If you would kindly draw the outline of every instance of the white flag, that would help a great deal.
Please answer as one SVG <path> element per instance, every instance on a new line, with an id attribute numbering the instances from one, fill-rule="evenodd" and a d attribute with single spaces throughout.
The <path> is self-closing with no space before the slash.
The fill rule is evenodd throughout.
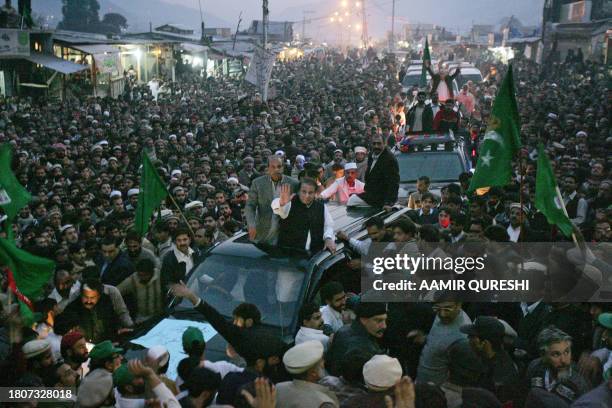
<path id="1" fill-rule="evenodd" d="M 267 51 L 260 47 L 256 47 L 253 58 L 250 64 L 246 75 L 245 80 L 255 85 L 259 88 L 263 95 L 267 94 L 267 88 L 270 80 L 273 67 L 276 57 L 274 53 Z"/>

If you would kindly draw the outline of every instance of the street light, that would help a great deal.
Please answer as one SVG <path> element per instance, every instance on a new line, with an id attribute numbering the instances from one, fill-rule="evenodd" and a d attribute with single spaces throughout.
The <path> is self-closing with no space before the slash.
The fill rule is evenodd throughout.
<path id="1" fill-rule="evenodd" d="M 331 17 L 330 20 L 332 23 L 335 22 L 335 18 L 333 17 Z"/>
<path id="2" fill-rule="evenodd" d="M 341 17 L 339 17 L 338 20 L 341 24 L 343 22 L 343 18 Z"/>
<path id="3" fill-rule="evenodd" d="M 361 4 L 358 0 L 356 3 L 356 7 L 358 8 L 362 5 Z"/>
<path id="4" fill-rule="evenodd" d="M 341 4 L 342 6 L 342 7 L 346 8 L 348 5 L 348 1 L 346 0 L 342 0 Z"/>

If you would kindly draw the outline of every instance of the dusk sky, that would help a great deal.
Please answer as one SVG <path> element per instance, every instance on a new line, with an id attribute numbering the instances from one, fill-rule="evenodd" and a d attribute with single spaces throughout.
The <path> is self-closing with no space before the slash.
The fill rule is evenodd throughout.
<path id="1" fill-rule="evenodd" d="M 439 0 L 435 1 L 411 0 L 396 0 L 396 23 L 417 22 L 440 24 L 452 29 L 468 29 L 474 23 L 495 23 L 504 17 L 514 15 L 527 25 L 535 25 L 541 21 L 541 16 L 543 0 Z M 313 10 L 312 18 L 329 16 L 333 9 L 340 9 L 341 0 L 269 0 L 270 20 L 302 20 L 302 10 Z M 261 17 L 261 0 L 225 0 L 221 1 L 201 0 L 204 13 L 211 13 L 225 20 L 232 22 L 236 21 L 239 13 L 243 10 L 243 18 L 247 21 Z M 369 22 L 370 26 L 382 29 L 390 26 L 391 6 L 393 0 L 366 0 Z M 169 3 L 178 4 L 197 9 L 199 0 L 162 0 Z M 321 24 L 324 19 L 319 19 L 318 29 L 325 29 L 325 24 Z"/>

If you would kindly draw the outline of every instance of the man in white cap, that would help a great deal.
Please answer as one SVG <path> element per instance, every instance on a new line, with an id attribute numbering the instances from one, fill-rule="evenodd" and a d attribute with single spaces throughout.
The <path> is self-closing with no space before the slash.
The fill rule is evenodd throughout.
<path id="1" fill-rule="evenodd" d="M 367 156 L 368 152 L 366 148 L 362 146 L 356 146 L 354 150 L 355 154 L 355 160 L 357 167 L 357 179 L 363 182 L 365 181 L 365 177 L 367 168 Z"/>
<path id="2" fill-rule="evenodd" d="M 79 237 L 76 228 L 71 224 L 66 224 L 61 227 L 60 230 L 61 237 L 64 242 L 69 245 L 71 244 L 75 244 L 79 241 Z"/>
<path id="3" fill-rule="evenodd" d="M 373 356 L 363 367 L 363 372 L 364 384 L 369 393 L 362 395 L 357 395 L 346 400 L 342 405 L 347 407 L 356 406 L 385 406 L 385 397 L 391 394 L 395 386 L 402 377 L 402 366 L 396 358 L 392 358 L 384 354 L 379 354 Z"/>
<path id="4" fill-rule="evenodd" d="M 323 346 L 320 341 L 315 340 L 311 340 L 299 344 L 293 347 L 286 352 L 283 357 L 283 363 L 286 369 L 293 379 L 292 381 L 283 382 L 276 384 L 277 398 L 277 406 L 289 408 L 318 408 L 322 406 L 338 407 L 339 403 L 335 394 L 327 388 L 317 383 L 324 375 Z"/>
<path id="5" fill-rule="evenodd" d="M 134 211 L 136 209 L 138 201 L 139 195 L 139 189 L 137 188 L 131 188 L 133 189 L 129 189 L 127 193 L 128 203 L 126 206 L 126 210 L 130 211 Z"/>
<path id="6" fill-rule="evenodd" d="M 192 215 L 194 215 L 198 217 L 202 216 L 204 212 L 204 205 L 202 201 L 197 200 L 189 202 L 185 206 L 185 211 Z"/>
<path id="7" fill-rule="evenodd" d="M 177 395 L 179 391 L 175 381 L 167 377 L 166 373 L 169 367 L 170 354 L 165 346 L 157 345 L 148 349 L 145 358 L 145 362 L 146 366 L 151 367 L 158 376 L 161 381 L 170 389 L 174 395 Z"/>
<path id="8" fill-rule="evenodd" d="M 331 199 L 341 204 L 346 204 L 350 196 L 354 194 L 361 194 L 364 190 L 364 183 L 357 179 L 357 163 L 346 163 L 344 166 L 344 176 L 336 180 L 320 194 L 321 198 L 326 199 Z"/>
<path id="9" fill-rule="evenodd" d="M 27 372 L 22 376 L 22 380 L 27 379 L 38 383 L 42 386 L 44 381 L 49 379 L 45 378 L 50 372 L 49 370 L 55 362 L 51 349 L 51 344 L 46 340 L 32 340 L 24 344 L 22 348 L 23 353 L 27 361 Z"/>

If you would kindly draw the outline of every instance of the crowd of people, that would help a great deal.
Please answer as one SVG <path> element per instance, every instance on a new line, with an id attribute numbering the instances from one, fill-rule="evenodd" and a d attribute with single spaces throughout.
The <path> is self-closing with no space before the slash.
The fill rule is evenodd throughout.
<path id="1" fill-rule="evenodd" d="M 470 82 L 455 96 L 445 67 L 432 71 L 432 89 L 403 91 L 398 76 L 402 62 L 386 57 L 363 60 L 354 54 L 328 53 L 276 64 L 273 73 L 276 98 L 263 103 L 259 94 L 233 79 L 205 79 L 186 75 L 155 99 L 146 86 L 137 86 L 120 99 L 87 98 L 56 103 L 13 97 L 0 100 L 0 142 L 13 145 L 15 175 L 33 198 L 12 223 L 3 216 L 3 238 L 9 224 L 18 247 L 56 262 L 55 272 L 41 299 L 33 299 L 36 320 L 24 320 L 7 295 L 7 275 L 3 275 L 0 353 L 3 386 L 76 388 L 80 407 L 161 407 L 249 406 L 260 407 L 591 407 L 612 406 L 612 307 L 607 303 L 462 303 L 449 294 L 431 303 L 372 303 L 359 300 L 359 256 L 366 256 L 373 243 L 393 242 L 406 253 L 434 243 L 549 242 L 568 240 L 535 208 L 536 143 L 545 143 L 561 188 L 568 215 L 582 239 L 591 244 L 586 256 L 571 251 L 551 254 L 563 268 L 586 275 L 601 287 L 609 283 L 612 197 L 609 77 L 604 65 L 586 60 L 542 67 L 518 57 L 514 64 L 523 145 L 510 183 L 479 196 L 468 193 L 471 174 L 466 172 L 435 195 L 426 173 L 420 177 L 406 203 L 398 202 L 399 166 L 393 151 L 405 134 L 453 130 L 470 144 L 475 155 L 486 129 L 495 95 L 508 67 L 498 62 L 481 62 L 483 70 L 497 69 L 480 84 Z M 265 332 L 258 308 L 246 302 L 236 307 L 231 322 L 183 283 L 188 273 L 201 263 L 208 249 L 242 231 L 258 244 L 297 248 L 309 252 L 334 251 L 341 242 L 357 255 L 349 262 L 354 274 L 327 281 L 319 290 L 321 302 L 301 304 L 293 346 Z M 124 345 L 137 328 L 164 313 L 170 290 L 172 296 L 187 299 L 230 345 L 228 362 L 206 360 L 206 342 L 201 331 L 192 326 L 181 335 L 186 358 L 177 366 L 178 377 L 168 378 L 169 351 L 161 345 L 147 349 L 144 358 L 124 361 Z M 144 238 L 133 227 L 140 193 L 141 152 L 149 155 L 170 195 L 156 211 Z M 336 230 L 328 206 L 373 206 L 389 213 L 408 205 L 407 215 L 388 226 L 380 216 L 367 220 L 365 241 Z M 535 271 L 548 266 L 533 259 L 527 264 Z"/>

